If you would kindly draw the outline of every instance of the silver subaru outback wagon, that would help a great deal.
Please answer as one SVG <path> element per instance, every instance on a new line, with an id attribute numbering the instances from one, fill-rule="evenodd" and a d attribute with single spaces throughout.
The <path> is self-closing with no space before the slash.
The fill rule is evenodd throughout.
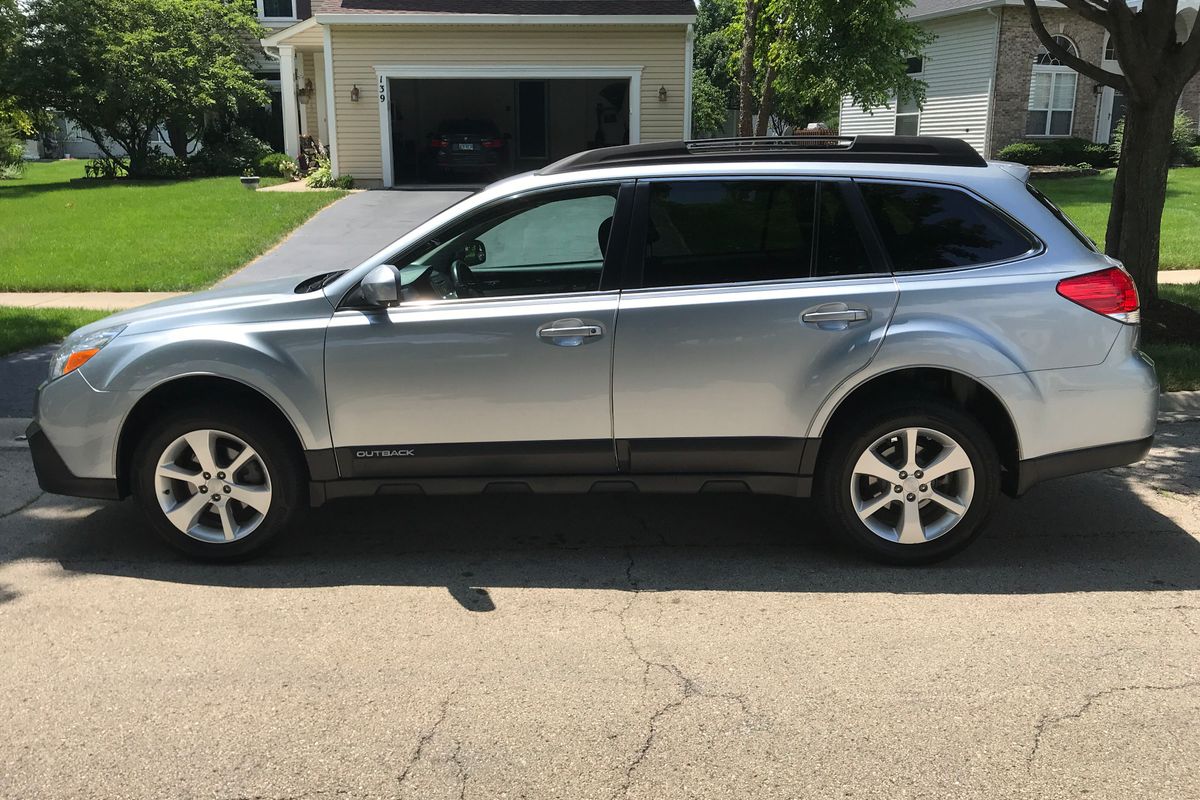
<path id="1" fill-rule="evenodd" d="M 1001 491 L 1017 497 L 1038 481 L 1137 461 L 1149 449 L 1155 428 L 1157 383 L 1152 364 L 1138 350 L 1139 301 L 1133 282 L 1033 187 L 1023 166 L 986 162 L 961 141 L 918 137 L 859 137 L 841 140 L 719 140 L 635 145 L 590 151 L 491 186 L 418 227 L 366 262 L 344 272 L 212 291 L 119 314 L 73 333 L 53 360 L 28 436 L 40 483 L 48 492 L 111 499 L 133 496 L 158 534 L 190 555 L 218 559 L 245 557 L 284 532 L 301 508 L 342 497 L 397 493 L 742 491 L 816 498 L 830 527 L 872 557 L 896 563 L 930 562 L 961 550 L 980 533 Z"/>

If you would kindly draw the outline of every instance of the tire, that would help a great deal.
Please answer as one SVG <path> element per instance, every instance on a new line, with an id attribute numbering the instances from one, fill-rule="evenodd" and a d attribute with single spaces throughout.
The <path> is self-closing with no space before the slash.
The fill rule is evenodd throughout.
<path id="1" fill-rule="evenodd" d="M 981 534 L 998 498 L 1001 466 L 993 439 L 975 418 L 946 402 L 911 400 L 897 408 L 870 415 L 859 425 L 836 432 L 822 455 L 816 482 L 817 500 L 828 523 L 849 544 L 875 560 L 898 565 L 926 564 L 945 559 L 964 549 Z M 908 457 L 912 432 L 916 430 L 916 471 Z M 949 472 L 929 478 L 924 471 L 932 466 L 931 473 Z"/>
<path id="2" fill-rule="evenodd" d="M 131 492 L 154 530 L 171 546 L 193 558 L 214 561 L 239 561 L 260 552 L 293 522 L 306 497 L 306 476 L 300 465 L 301 454 L 291 435 L 274 421 L 257 414 L 237 410 L 217 411 L 210 409 L 184 409 L 161 420 L 147 429 L 132 456 Z M 206 448 L 206 462 L 196 455 Z M 224 469 L 233 466 L 236 472 L 226 474 Z"/>

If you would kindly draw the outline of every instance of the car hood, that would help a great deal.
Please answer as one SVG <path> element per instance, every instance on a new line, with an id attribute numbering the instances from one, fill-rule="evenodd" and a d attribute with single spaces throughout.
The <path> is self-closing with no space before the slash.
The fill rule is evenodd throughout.
<path id="1" fill-rule="evenodd" d="M 143 333 L 195 325 L 226 324 L 308 318 L 332 314 L 333 307 L 320 289 L 297 294 L 295 288 L 304 278 L 283 278 L 266 281 L 213 289 L 157 302 L 112 315 L 79 330 L 84 333 L 124 325 L 132 332 Z"/>

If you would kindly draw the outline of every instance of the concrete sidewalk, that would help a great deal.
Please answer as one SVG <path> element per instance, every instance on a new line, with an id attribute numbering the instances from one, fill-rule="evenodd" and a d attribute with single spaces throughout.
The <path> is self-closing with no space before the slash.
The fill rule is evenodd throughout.
<path id="1" fill-rule="evenodd" d="M 1200 269 L 1193 269 L 1191 270 L 1160 270 L 1158 277 L 1159 284 L 1181 284 L 1200 283 Z"/>
<path id="2" fill-rule="evenodd" d="M 43 308 L 76 308 L 119 311 L 139 307 L 151 303 L 184 295 L 184 292 L 38 292 L 6 293 L 0 292 L 0 307 Z"/>

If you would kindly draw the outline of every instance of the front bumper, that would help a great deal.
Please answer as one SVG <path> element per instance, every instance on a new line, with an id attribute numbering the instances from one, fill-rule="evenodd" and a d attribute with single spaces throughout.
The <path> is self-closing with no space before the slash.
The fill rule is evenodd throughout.
<path id="1" fill-rule="evenodd" d="M 98 499 L 117 500 L 123 498 L 117 479 L 91 478 L 81 478 L 72 473 L 37 422 L 32 422 L 26 431 L 34 468 L 40 487 L 48 493 Z"/>

